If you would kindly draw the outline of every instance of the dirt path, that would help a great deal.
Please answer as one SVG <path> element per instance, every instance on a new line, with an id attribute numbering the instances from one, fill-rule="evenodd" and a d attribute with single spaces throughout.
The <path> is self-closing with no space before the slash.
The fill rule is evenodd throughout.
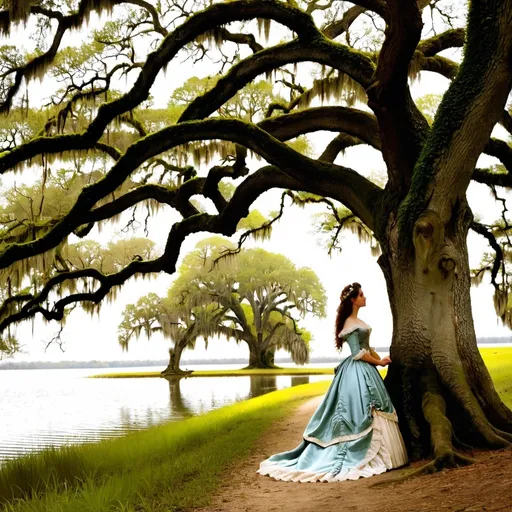
<path id="1" fill-rule="evenodd" d="M 393 484 L 380 488 L 370 488 L 370 485 L 397 476 L 411 468 L 400 469 L 370 478 L 336 483 L 299 483 L 281 482 L 255 474 L 260 462 L 272 454 L 290 449 L 299 444 L 305 425 L 322 398 L 318 397 L 304 404 L 292 415 L 283 421 L 276 424 L 258 441 L 249 458 L 234 465 L 230 468 L 224 485 L 215 496 L 211 506 L 201 510 L 205 512 L 305 512 L 356 511 L 401 512 L 448 511 L 467 512 L 512 511 L 512 449 L 493 453 L 485 452 L 472 454 L 480 461 L 471 466 L 415 478 L 399 484 Z"/>

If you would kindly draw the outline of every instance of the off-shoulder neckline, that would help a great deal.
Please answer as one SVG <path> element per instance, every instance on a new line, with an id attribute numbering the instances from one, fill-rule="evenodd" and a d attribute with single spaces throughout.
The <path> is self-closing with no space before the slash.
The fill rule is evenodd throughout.
<path id="1" fill-rule="evenodd" d="M 354 325 L 346 329 L 343 329 L 338 335 L 339 338 L 344 337 L 350 334 L 356 330 L 360 328 L 366 329 L 370 331 L 371 333 L 372 328 L 367 324 L 363 325 Z"/>

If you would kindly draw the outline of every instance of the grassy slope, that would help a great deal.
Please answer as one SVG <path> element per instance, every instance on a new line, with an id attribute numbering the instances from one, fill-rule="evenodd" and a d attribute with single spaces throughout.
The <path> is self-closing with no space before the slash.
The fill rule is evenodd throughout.
<path id="1" fill-rule="evenodd" d="M 286 389 L 216 410 L 204 415 L 156 427 L 120 438 L 92 444 L 47 451 L 10 462 L 0 469 L 0 499 L 9 500 L 4 509 L 11 511 L 66 512 L 149 511 L 153 512 L 177 510 L 186 507 L 205 505 L 211 493 L 217 485 L 220 474 L 230 462 L 246 456 L 253 443 L 272 423 L 288 414 L 291 408 L 307 398 L 324 393 L 330 381 L 326 381 Z"/>
<path id="2" fill-rule="evenodd" d="M 330 381 L 326 381 L 281 390 L 189 419 L 156 427 L 119 439 L 49 451 L 13 461 L 0 468 L 0 499 L 10 499 L 3 510 L 22 512 L 71 512 L 87 510 L 91 512 L 144 512 L 177 511 L 183 508 L 205 505 L 219 482 L 219 477 L 230 462 L 245 457 L 254 442 L 272 423 L 288 414 L 292 408 L 305 399 L 325 392 Z M 512 408 L 512 348 L 482 349 L 482 354 L 494 380 L 497 389 L 507 405 Z"/>

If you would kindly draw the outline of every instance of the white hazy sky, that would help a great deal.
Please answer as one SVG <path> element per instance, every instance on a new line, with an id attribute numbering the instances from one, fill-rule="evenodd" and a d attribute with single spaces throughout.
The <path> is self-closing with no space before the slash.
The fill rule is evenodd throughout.
<path id="1" fill-rule="evenodd" d="M 297 265 L 310 267 L 317 273 L 326 290 L 328 300 L 327 317 L 322 319 L 307 318 L 303 324 L 313 332 L 313 356 L 337 356 L 333 346 L 333 325 L 340 291 L 348 282 L 359 281 L 362 285 L 368 298 L 367 307 L 359 315 L 373 327 L 372 340 L 375 346 L 388 346 L 391 338 L 392 322 L 384 279 L 375 259 L 367 246 L 359 244 L 354 235 L 348 234 L 343 237 L 343 252 L 330 258 L 313 230 L 311 215 L 323 209 L 316 206 L 303 209 L 294 206 L 287 209 L 283 218 L 274 228 L 271 240 L 256 243 L 267 250 L 284 254 Z M 72 313 L 63 332 L 64 352 L 55 344 L 45 350 L 47 343 L 59 329 L 57 324 L 44 324 L 40 318 L 23 324 L 18 328 L 18 336 L 23 346 L 23 351 L 15 356 L 14 361 L 112 360 L 166 359 L 169 343 L 156 334 L 149 342 L 145 337 L 132 342 L 128 352 L 122 352 L 117 340 L 117 327 L 126 304 L 135 302 L 143 295 L 153 291 L 164 296 L 173 277 L 162 274 L 153 280 L 132 280 L 122 288 L 114 304 L 104 305 L 99 315 L 91 317 L 78 309 Z M 492 303 L 492 287 L 485 283 L 471 291 L 477 336 L 507 336 L 511 332 L 499 324 Z M 195 67 L 175 62 L 168 67 L 166 75 L 161 74 L 151 92 L 161 104 L 166 105 L 170 92 L 192 75 L 204 76 L 215 72 L 215 68 L 205 63 Z M 336 161 L 367 175 L 374 171 L 384 171 L 384 165 L 378 152 L 368 147 L 351 148 Z M 248 353 L 247 346 L 221 340 L 210 340 L 208 353 L 200 340 L 195 350 L 185 352 L 183 358 L 246 357 Z M 467 193 L 474 211 L 485 221 L 491 221 L 498 216 L 500 210 L 485 187 L 473 183 Z M 411 87 L 415 98 L 428 93 L 443 93 L 448 85 L 448 80 L 426 71 Z M 150 221 L 150 237 L 160 246 L 164 245 L 169 228 L 178 217 L 169 208 Z M 253 206 L 264 213 L 277 210 L 281 191 L 271 191 L 260 197 Z M 482 239 L 471 233 L 469 240 L 471 263 L 476 265 L 487 246 Z M 313 139 L 318 155 L 334 135 L 328 133 L 319 133 Z M 181 256 L 192 249 L 198 240 L 211 234 L 201 233 L 187 238 L 182 247 Z M 36 83 L 29 86 L 31 101 L 38 101 L 45 93 L 45 88 Z M 95 234 L 95 238 L 104 242 L 121 227 L 122 223 L 115 228 Z M 1 181 L 4 187 L 9 185 L 13 178 L 7 176 Z M 458 52 L 444 52 L 448 58 L 458 58 Z M 483 157 L 479 165 L 493 163 L 492 159 Z M 495 133 L 503 138 L 505 132 L 497 128 Z"/>

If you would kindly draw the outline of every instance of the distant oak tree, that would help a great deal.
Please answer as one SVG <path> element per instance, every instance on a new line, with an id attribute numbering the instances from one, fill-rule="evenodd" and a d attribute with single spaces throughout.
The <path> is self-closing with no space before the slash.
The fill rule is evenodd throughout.
<path id="1" fill-rule="evenodd" d="M 512 120 L 507 104 L 512 84 L 512 0 L 354 0 L 351 4 L 338 0 L 235 0 L 221 3 L 208 0 L 164 0 L 156 3 L 139 0 L 1 1 L 0 30 L 4 38 L 0 51 L 1 173 L 35 173 L 42 195 L 25 201 L 22 209 L 4 213 L 0 238 L 0 265 L 4 287 L 0 315 L 3 349 L 12 350 L 10 326 L 40 314 L 47 320 L 63 320 L 67 308 L 78 302 L 94 309 L 132 276 L 175 272 L 182 242 L 191 234 L 206 232 L 232 236 L 256 199 L 270 189 L 284 189 L 293 199 L 323 202 L 332 218 L 320 222 L 335 237 L 343 225 L 356 229 L 381 253 L 378 260 L 386 281 L 393 318 L 392 361 L 386 384 L 398 409 L 402 430 L 412 458 L 433 455 L 428 471 L 471 462 L 461 451 L 464 445 L 502 448 L 512 443 L 512 412 L 501 402 L 477 348 L 470 298 L 471 278 L 486 273 L 494 287 L 496 312 L 509 327 L 507 255 L 510 245 L 506 207 L 500 227 L 476 221 L 465 194 L 471 182 L 489 187 L 500 205 L 503 192 L 512 186 L 512 148 L 491 133 L 498 123 L 509 138 Z M 121 269 L 60 267 L 58 257 L 71 234 L 87 240 L 95 226 L 132 214 L 140 224 L 166 206 L 181 216 L 170 225 L 159 255 L 137 255 Z M 426 72 L 439 74 L 450 82 L 430 125 L 431 111 L 424 115 L 411 96 L 410 82 Z M 364 144 L 381 153 L 387 174 L 384 184 L 343 165 L 343 152 Z M 187 61 L 199 74 L 203 58 L 219 73 L 184 83 L 181 91 L 155 87 L 165 73 L 179 75 Z M 491 257 L 480 269 L 470 270 L 466 240 L 471 229 L 489 241 Z M 51 89 L 46 105 L 31 105 L 29 93 L 41 78 Z M 40 197 L 56 193 L 60 182 L 69 189 L 59 207 L 47 208 Z M 329 141 L 314 154 L 305 137 L 316 132 L 333 132 Z M 77 45 L 63 47 L 72 30 L 84 40 Z M 476 164 L 483 153 L 497 159 L 487 168 Z M 100 26 L 85 25 L 92 12 L 101 13 Z M 462 61 L 457 63 L 445 55 L 462 48 Z M 263 85 L 272 80 L 276 92 Z M 315 71 L 312 83 L 306 73 Z"/>
<path id="2" fill-rule="evenodd" d="M 119 341 L 126 349 L 131 338 L 143 332 L 149 337 L 155 332 L 159 332 L 172 341 L 169 364 L 162 375 L 185 373 L 178 367 L 184 348 L 194 348 L 197 337 L 203 337 L 207 343 L 210 336 L 223 336 L 238 343 L 245 342 L 249 349 L 249 362 L 247 368 L 275 368 L 274 356 L 277 349 L 288 351 L 294 363 L 303 364 L 309 361 L 311 333 L 299 325 L 301 318 L 308 314 L 325 316 L 325 292 L 316 274 L 309 268 L 298 268 L 284 256 L 259 249 L 241 249 L 239 253 L 225 258 L 221 257 L 236 248 L 229 241 L 215 236 L 198 243 L 195 250 L 186 255 L 178 271 L 178 277 L 170 288 L 166 298 L 160 298 L 155 294 L 150 294 L 125 308 L 119 330 Z"/>

